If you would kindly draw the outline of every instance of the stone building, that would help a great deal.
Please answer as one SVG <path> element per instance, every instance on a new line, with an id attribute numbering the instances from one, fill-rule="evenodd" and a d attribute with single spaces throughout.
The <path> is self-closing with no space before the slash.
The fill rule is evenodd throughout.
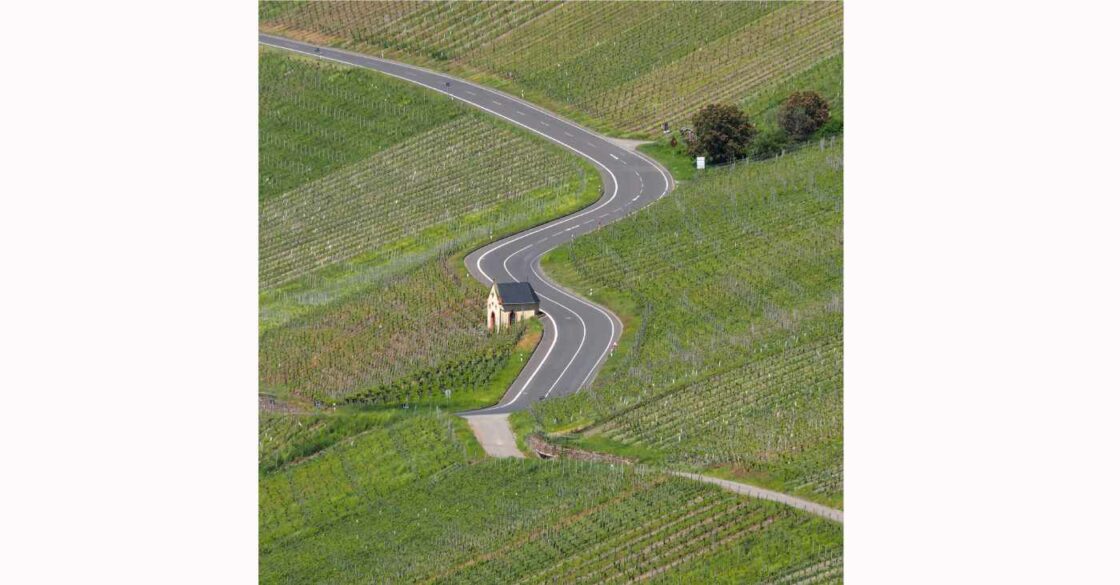
<path id="1" fill-rule="evenodd" d="M 539 300 L 532 287 L 528 282 L 509 282 L 505 283 L 496 283 L 492 286 L 487 303 L 487 317 L 488 329 L 492 331 L 499 331 L 519 321 L 535 316 L 539 309 Z"/>

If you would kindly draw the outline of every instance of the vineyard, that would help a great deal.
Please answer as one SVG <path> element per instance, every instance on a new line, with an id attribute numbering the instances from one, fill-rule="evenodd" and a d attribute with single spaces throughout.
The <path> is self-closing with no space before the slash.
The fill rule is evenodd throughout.
<path id="1" fill-rule="evenodd" d="M 349 515 L 361 512 L 370 502 L 415 479 L 427 477 L 451 466 L 467 462 L 474 456 L 466 442 L 460 440 L 457 428 L 466 425 L 463 421 L 444 413 L 409 415 L 366 420 L 370 427 L 354 435 L 360 424 L 337 421 L 333 426 L 346 425 L 349 432 L 338 433 L 332 445 L 314 452 L 314 456 L 301 462 L 272 468 L 270 473 L 262 474 L 259 481 L 259 530 L 261 551 L 266 551 L 281 543 L 305 538 Z M 261 445 L 280 443 L 300 443 L 316 439 L 324 433 L 311 425 L 332 426 L 328 421 L 286 416 L 270 420 L 264 418 L 259 432 Z M 302 434 L 304 421 L 311 428 L 306 435 Z"/>
<path id="2" fill-rule="evenodd" d="M 441 125 L 466 113 L 467 109 L 427 90 L 393 80 L 375 78 L 369 72 L 324 61 L 313 61 L 270 49 L 261 49 L 258 65 L 260 127 L 259 132 L 259 199 L 263 201 L 282 194 L 305 183 L 365 159 L 388 147 Z"/>
<path id="3" fill-rule="evenodd" d="M 589 177 L 574 158 L 473 113 L 401 143 L 371 157 L 262 203 L 260 211 L 260 287 L 270 288 L 338 262 L 363 255 L 357 262 L 383 264 L 396 260 L 410 247 L 434 248 L 438 243 L 451 248 L 494 230 L 525 222 L 528 218 L 545 217 L 568 194 L 581 192 Z"/>
<path id="4" fill-rule="evenodd" d="M 843 55 L 837 55 L 821 62 L 809 69 L 786 81 L 755 95 L 744 104 L 744 111 L 761 126 L 777 127 L 776 114 L 782 103 L 790 94 L 807 88 L 816 91 L 830 103 L 831 117 L 842 120 L 844 99 L 843 92 Z"/>
<path id="5" fill-rule="evenodd" d="M 481 288 L 446 257 L 395 276 L 365 294 L 352 295 L 262 334 L 259 343 L 260 391 L 277 396 L 293 396 L 325 402 L 354 402 L 375 405 L 427 403 L 445 406 L 486 406 L 470 401 L 475 392 L 505 366 L 524 329 L 516 328 L 489 335 L 480 314 Z"/>
<path id="6" fill-rule="evenodd" d="M 649 136 L 665 121 L 675 126 L 685 122 L 702 104 L 715 101 L 751 102 L 781 86 L 805 79 L 803 74 L 842 52 L 842 4 L 838 2 L 433 2 L 395 1 L 387 2 L 315 2 L 281 8 L 261 2 L 261 31 L 331 45 L 451 71 L 523 96 L 604 131 Z"/>
<path id="7" fill-rule="evenodd" d="M 553 212 L 574 194 L 581 194 L 594 179 L 580 161 L 556 148 L 441 96 L 417 98 L 418 89 L 404 82 L 359 69 L 342 70 L 331 64 L 262 51 L 262 125 L 259 288 L 270 289 L 359 255 L 358 265 L 385 265 L 416 249 L 450 248 Z M 269 185 L 286 185 L 293 188 L 274 195 Z"/>
<path id="8" fill-rule="evenodd" d="M 315 454 L 347 437 L 375 428 L 384 426 L 393 420 L 395 413 L 385 412 L 335 414 L 322 412 L 299 415 L 262 413 L 258 424 L 259 444 L 259 468 L 261 473 L 269 473 L 295 461 Z"/>
<path id="9" fill-rule="evenodd" d="M 515 377 L 542 333 L 536 320 L 490 335 L 480 314 L 484 291 L 463 269 L 465 251 L 585 206 L 600 197 L 600 177 L 593 167 L 558 147 L 443 96 L 377 73 L 268 49 L 260 50 L 259 320 L 259 569 L 261 582 L 588 583 L 830 583 L 843 581 L 842 527 L 777 503 L 747 498 L 643 465 L 486 458 L 464 420 L 450 413 L 492 404 Z M 555 278 L 600 301 L 623 300 L 628 324 L 618 350 L 588 390 L 515 415 L 517 428 L 565 432 L 555 439 L 598 450 L 638 453 L 645 463 L 708 471 L 838 505 L 842 500 L 842 141 L 809 146 L 771 161 L 706 170 L 645 211 L 573 241 L 547 255 L 541 265 Z M 677 126 L 710 100 L 738 102 L 756 119 L 769 120 L 790 90 L 817 88 L 842 112 L 842 4 L 830 2 L 381 2 L 260 2 L 260 30 L 446 70 L 523 96 L 602 130 L 649 136 L 665 121 Z"/>
<path id="10" fill-rule="evenodd" d="M 395 582 L 482 583 L 625 582 L 658 578 L 671 583 L 678 570 L 725 578 L 777 579 L 784 583 L 819 582 L 820 571 L 806 573 L 805 568 L 826 564 L 837 569 L 842 529 L 838 526 L 772 503 L 745 499 L 709 486 L 648 471 L 569 461 L 474 460 L 473 447 L 460 440 L 452 417 L 436 412 L 397 415 L 389 424 L 349 437 L 301 462 L 290 463 L 261 477 L 261 582 Z M 281 435 L 282 425 L 269 424 L 262 428 L 262 438 Z"/>
<path id="11" fill-rule="evenodd" d="M 552 145 L 441 96 L 380 74 L 264 49 L 261 53 L 261 192 L 259 223 L 260 342 L 259 349 L 260 392 L 276 398 L 325 403 L 353 402 L 377 406 L 426 404 L 454 408 L 480 407 L 494 396 L 479 391 L 505 371 L 522 330 L 487 336 L 481 313 L 482 290 L 464 272 L 456 255 L 494 238 L 582 207 L 599 197 L 600 179 L 588 164 Z"/>
<path id="12" fill-rule="evenodd" d="M 830 146 L 823 142 L 771 161 L 709 170 L 648 210 L 553 251 L 543 264 L 547 272 L 578 290 L 594 289 L 599 296 L 626 295 L 641 312 L 622 351 L 587 392 L 537 405 L 533 416 L 547 429 L 590 427 L 579 436 L 597 448 L 633 448 L 670 465 L 725 468 L 764 484 L 833 504 L 842 494 L 842 141 Z"/>

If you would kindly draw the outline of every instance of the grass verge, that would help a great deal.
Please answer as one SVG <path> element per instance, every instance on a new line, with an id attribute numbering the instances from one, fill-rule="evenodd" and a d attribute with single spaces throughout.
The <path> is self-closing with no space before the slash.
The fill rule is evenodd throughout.
<path id="1" fill-rule="evenodd" d="M 697 170 L 695 166 L 695 159 L 684 152 L 681 146 L 672 146 L 665 139 L 661 139 L 652 143 L 640 145 L 638 150 L 654 159 L 671 172 L 674 180 L 679 183 L 691 180 L 695 177 Z"/>

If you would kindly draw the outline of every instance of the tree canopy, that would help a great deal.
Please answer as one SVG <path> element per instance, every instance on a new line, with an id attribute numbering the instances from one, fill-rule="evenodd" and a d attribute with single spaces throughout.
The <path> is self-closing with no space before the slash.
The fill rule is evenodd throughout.
<path id="1" fill-rule="evenodd" d="M 713 164 L 725 163 L 745 156 L 751 141 L 758 132 L 750 122 L 748 117 L 738 106 L 723 104 L 711 104 L 702 108 L 692 119 L 693 129 L 695 134 L 690 144 L 689 151 L 692 156 L 704 156 Z"/>
<path id="2" fill-rule="evenodd" d="M 817 93 L 812 91 L 795 92 L 789 96 L 778 113 L 778 123 L 793 140 L 803 140 L 811 135 L 828 121 L 830 114 L 830 107 L 827 101 Z"/>

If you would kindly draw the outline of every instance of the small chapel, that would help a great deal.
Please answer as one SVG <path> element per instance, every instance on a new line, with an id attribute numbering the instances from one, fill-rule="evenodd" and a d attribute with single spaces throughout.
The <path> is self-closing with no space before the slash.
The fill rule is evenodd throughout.
<path id="1" fill-rule="evenodd" d="M 506 282 L 493 284 L 487 302 L 487 308 L 488 330 L 496 332 L 508 327 L 515 323 L 535 316 L 539 310 L 539 300 L 530 283 L 526 282 Z"/>

